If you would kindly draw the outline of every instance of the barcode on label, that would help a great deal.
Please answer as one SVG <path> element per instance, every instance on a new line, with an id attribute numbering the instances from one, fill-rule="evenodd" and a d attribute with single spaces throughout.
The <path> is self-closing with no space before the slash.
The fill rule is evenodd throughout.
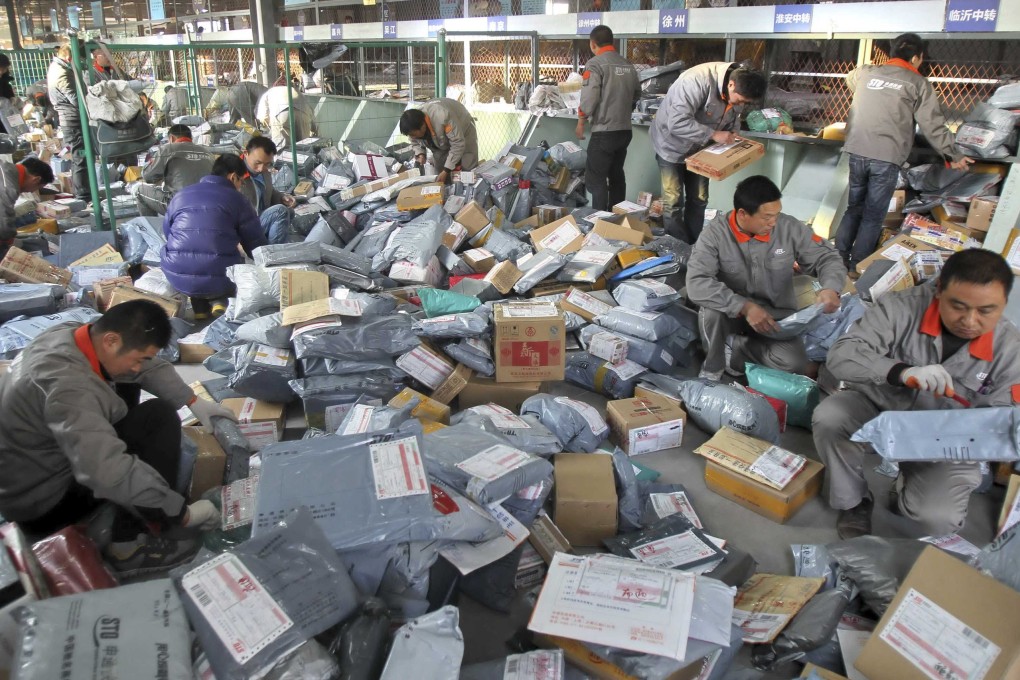
<path id="1" fill-rule="evenodd" d="M 989 645 L 990 641 L 968 627 L 964 627 L 961 633 L 975 644 L 979 646 L 983 649 L 987 649 Z"/>
<path id="2" fill-rule="evenodd" d="M 200 586 L 197 585 L 192 588 L 192 593 L 201 606 L 211 606 L 212 601 L 207 592 Z"/>
<path id="3" fill-rule="evenodd" d="M 519 659 L 515 658 L 508 658 L 506 664 L 504 674 L 514 674 L 518 672 L 519 664 Z"/>

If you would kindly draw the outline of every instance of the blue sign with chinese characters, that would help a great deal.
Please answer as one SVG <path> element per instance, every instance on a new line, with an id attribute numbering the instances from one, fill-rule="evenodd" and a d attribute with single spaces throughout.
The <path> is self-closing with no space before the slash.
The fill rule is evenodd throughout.
<path id="1" fill-rule="evenodd" d="M 806 33 L 811 31 L 813 9 L 812 5 L 777 5 L 774 9 L 774 32 Z"/>
<path id="2" fill-rule="evenodd" d="M 304 37 L 304 26 L 298 25 L 293 28 L 293 41 L 303 41 Z"/>
<path id="3" fill-rule="evenodd" d="M 593 29 L 602 24 L 602 12 L 591 12 L 589 13 L 578 13 L 576 16 L 576 35 L 581 35 L 585 36 L 590 34 Z"/>
<path id="4" fill-rule="evenodd" d="M 492 16 L 487 18 L 487 31 L 492 32 L 502 32 L 507 30 L 507 16 Z"/>
<path id="5" fill-rule="evenodd" d="M 165 13 L 165 9 L 163 0 L 150 0 L 149 4 L 150 16 L 150 21 L 162 21 L 166 19 Z"/>
<path id="6" fill-rule="evenodd" d="M 444 27 L 444 23 L 443 19 L 428 19 L 427 33 L 428 37 L 436 37 L 441 29 Z"/>
<path id="7" fill-rule="evenodd" d="M 397 38 L 397 22 L 388 21 L 383 23 L 383 39 L 393 39 Z"/>
<path id="8" fill-rule="evenodd" d="M 343 24 L 330 24 L 330 40 L 342 40 L 343 36 Z"/>
<path id="9" fill-rule="evenodd" d="M 999 11 L 999 0 L 949 0 L 946 7 L 945 32 L 989 32 L 995 30 Z"/>
<path id="10" fill-rule="evenodd" d="M 659 12 L 659 33 L 664 34 L 679 34 L 688 32 L 688 11 L 685 9 L 661 9 Z"/>

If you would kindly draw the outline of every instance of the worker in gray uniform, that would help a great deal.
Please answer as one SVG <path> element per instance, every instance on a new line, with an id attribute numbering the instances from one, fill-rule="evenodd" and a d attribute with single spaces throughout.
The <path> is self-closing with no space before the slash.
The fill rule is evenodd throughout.
<path id="1" fill-rule="evenodd" d="M 762 99 L 768 83 L 762 73 L 727 62 L 710 62 L 693 67 L 683 72 L 669 88 L 651 125 L 650 136 L 659 169 L 662 188 L 663 220 L 666 232 L 691 244 L 695 243 L 702 231 L 708 199 L 708 179 L 687 169 L 685 163 L 687 157 L 714 143 L 727 144 L 734 142 L 744 105 Z"/>
<path id="2" fill-rule="evenodd" d="M 408 109 L 402 114 L 399 122 L 400 132 L 411 139 L 417 161 L 424 166 L 427 151 L 431 150 L 439 182 L 447 182 L 455 169 L 472 170 L 478 165 L 478 151 L 477 136 L 474 119 L 463 105 L 453 99 L 443 98 L 426 102 L 418 109 Z"/>
<path id="3" fill-rule="evenodd" d="M 688 298 L 699 307 L 699 328 L 706 356 L 699 376 L 718 381 L 724 372 L 740 376 L 747 361 L 794 373 L 805 373 L 808 362 L 801 338 L 781 340 L 767 337 L 779 329 L 777 321 L 795 312 L 797 307 L 793 284 L 794 265 L 798 264 L 802 272 L 817 276 L 822 287 L 815 296 L 828 314 L 840 307 L 840 293 L 846 282 L 847 272 L 835 250 L 801 221 L 782 213 L 781 191 L 765 176 L 752 176 L 739 183 L 734 195 L 732 212 L 720 214 L 707 226 L 695 245 L 688 265 L 686 281 Z M 733 334 L 730 361 L 726 362 L 726 339 Z"/>
<path id="4" fill-rule="evenodd" d="M 963 155 L 954 146 L 955 137 L 949 130 L 935 91 L 931 84 L 918 70 L 924 60 L 925 42 L 915 34 L 903 34 L 892 41 L 890 60 L 881 65 L 863 65 L 847 75 L 846 84 L 853 94 L 844 149 L 849 155 L 850 172 L 848 205 L 837 231 L 836 245 L 850 270 L 874 251 L 878 245 L 883 223 L 903 165 L 914 145 L 915 123 L 937 152 L 953 161 L 949 164 L 956 169 L 965 169 L 974 160 Z"/>
<path id="5" fill-rule="evenodd" d="M 609 27 L 601 25 L 591 30 L 589 46 L 594 55 L 585 65 L 576 132 L 578 139 L 584 139 L 585 122 L 590 121 L 591 137 L 588 145 L 585 179 L 587 190 L 592 195 L 592 208 L 603 212 L 626 198 L 626 180 L 624 168 L 628 147 L 633 137 L 631 115 L 641 91 L 635 67 L 615 50 L 613 45 L 614 35 Z"/>
<path id="6" fill-rule="evenodd" d="M 11 246 L 15 244 L 19 223 L 15 208 L 19 196 L 23 193 L 35 193 L 43 186 L 54 181 L 54 175 L 50 165 L 34 157 L 27 157 L 16 165 L 0 159 L 0 260 L 4 257 Z"/>
<path id="7" fill-rule="evenodd" d="M 835 378 L 849 382 L 850 387 L 823 400 L 813 413 L 813 440 L 826 469 L 825 492 L 829 505 L 840 511 L 836 527 L 842 540 L 870 533 L 874 499 L 863 474 L 868 445 L 849 441 L 854 432 L 883 411 L 962 409 L 951 397 L 958 394 L 975 407 L 1012 406 L 1020 403 L 1020 331 L 1002 315 L 1015 277 L 1003 257 L 989 250 L 972 249 L 953 254 L 945 263 L 936 285 L 924 285 L 882 296 L 828 351 L 827 366 Z M 889 509 L 920 523 L 928 534 L 940 536 L 957 532 L 965 522 L 970 496 L 982 480 L 979 462 L 901 462 Z"/>
<path id="8" fill-rule="evenodd" d="M 155 155 L 142 171 L 143 183 L 139 183 L 135 191 L 135 197 L 140 215 L 155 216 L 165 215 L 169 202 L 180 189 L 196 183 L 202 178 L 210 174 L 214 160 L 213 155 L 206 147 L 193 143 L 191 130 L 187 125 L 174 124 L 168 131 L 169 143 L 160 147 Z"/>
<path id="9" fill-rule="evenodd" d="M 186 86 L 175 86 L 169 85 L 164 88 L 164 97 L 161 109 L 163 123 L 167 125 L 172 124 L 175 119 L 189 114 L 191 106 L 189 94 Z"/>

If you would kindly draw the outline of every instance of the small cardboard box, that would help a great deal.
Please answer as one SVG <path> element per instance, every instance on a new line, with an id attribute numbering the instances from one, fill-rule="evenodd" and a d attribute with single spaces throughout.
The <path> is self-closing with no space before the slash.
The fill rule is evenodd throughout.
<path id="1" fill-rule="evenodd" d="M 896 678 L 900 680 L 918 680 L 930 678 L 1020 678 L 1020 593 L 930 545 L 922 552 L 854 664 L 857 669 L 868 678 Z M 922 631 L 937 631 L 931 637 Z"/>
<path id="2" fill-rule="evenodd" d="M 114 277 L 116 278 L 105 279 L 98 281 L 93 284 L 93 292 L 96 302 L 97 310 L 103 312 L 108 308 L 113 291 L 117 286 L 124 285 L 130 286 L 133 282 L 129 276 Z"/>
<path id="3" fill-rule="evenodd" d="M 468 232 L 465 226 L 454 221 L 443 235 L 442 244 L 452 251 L 456 251 L 468 238 Z"/>
<path id="4" fill-rule="evenodd" d="M 981 232 L 987 232 L 989 228 L 999 201 L 999 196 L 987 196 L 973 199 L 970 204 L 965 225 L 968 229 Z"/>
<path id="5" fill-rule="evenodd" d="M 565 207 L 552 205 L 541 205 L 534 208 L 535 217 L 537 217 L 537 222 L 536 227 L 544 226 L 561 219 L 567 215 L 567 211 Z"/>
<path id="6" fill-rule="evenodd" d="M 735 142 L 728 144 L 715 144 L 687 158 L 686 165 L 688 170 L 713 180 L 721 180 L 726 178 L 763 157 L 765 153 L 764 145 L 755 141 L 739 138 Z"/>
<path id="7" fill-rule="evenodd" d="M 189 494 L 189 502 L 197 502 L 204 493 L 223 484 L 223 480 L 226 461 L 226 453 L 213 435 L 205 432 L 201 427 L 183 427 L 183 433 L 198 447 L 198 455 L 194 465 Z"/>
<path id="8" fill-rule="evenodd" d="M 493 379 L 475 374 L 469 380 L 458 396 L 458 403 L 461 410 L 475 406 L 493 403 L 508 409 L 515 413 L 519 413 L 523 402 L 528 398 L 542 391 L 542 381 L 528 381 L 512 383 L 498 383 Z"/>
<path id="9" fill-rule="evenodd" d="M 204 344 L 193 344 L 180 342 L 182 343 L 178 343 L 179 351 L 179 364 L 199 364 L 203 363 L 205 359 L 217 352 L 211 347 Z"/>
<path id="10" fill-rule="evenodd" d="M 399 192 L 396 205 L 397 209 L 402 211 L 423 210 L 435 205 L 441 205 L 444 199 L 444 185 L 440 183 L 430 183 L 405 188 Z"/>
<path id="11" fill-rule="evenodd" d="M 491 284 L 498 291 L 504 295 L 508 294 L 516 283 L 523 275 L 513 262 L 507 260 L 496 264 L 488 271 L 483 280 Z"/>
<path id="12" fill-rule="evenodd" d="M 565 311 L 569 311 L 579 315 L 587 321 L 592 322 L 596 316 L 606 313 L 612 309 L 612 306 L 587 293 L 575 287 L 571 287 L 566 293 L 564 298 L 559 301 L 560 307 Z"/>
<path id="13" fill-rule="evenodd" d="M 480 204 L 475 201 L 471 201 L 464 206 L 456 215 L 454 220 L 467 229 L 468 237 L 473 237 L 485 228 L 490 222 L 488 217 L 484 209 Z"/>
<path id="14" fill-rule="evenodd" d="M 404 180 L 418 177 L 422 174 L 419 169 L 415 168 L 410 170 L 405 171 L 379 179 L 355 186 L 341 189 L 340 194 L 341 200 L 346 201 L 356 197 L 366 195 L 393 185 Z"/>
<path id="15" fill-rule="evenodd" d="M 636 202 L 628 201 L 623 201 L 612 206 L 611 210 L 614 214 L 626 216 L 631 216 L 641 220 L 646 219 L 648 212 L 648 207 Z"/>
<path id="16" fill-rule="evenodd" d="M 475 248 L 463 252 L 461 256 L 465 263 L 473 270 L 477 273 L 488 273 L 495 265 L 495 256 L 489 251 L 483 248 Z"/>
<path id="17" fill-rule="evenodd" d="M 419 403 L 412 411 L 412 416 L 422 420 L 433 421 L 448 425 L 450 421 L 451 411 L 449 406 L 410 388 L 405 388 L 388 402 L 390 407 L 400 408 L 409 403 L 413 398 L 417 398 Z"/>
<path id="18" fill-rule="evenodd" d="M 437 401 L 444 404 L 449 404 L 465 387 L 468 381 L 473 373 L 473 369 L 458 363 L 456 367 L 433 392 L 432 398 Z"/>
<path id="19" fill-rule="evenodd" d="M 554 179 L 549 185 L 550 189 L 558 193 L 566 193 L 568 187 L 571 179 L 571 175 L 569 169 L 564 166 L 561 166 Z"/>
<path id="20" fill-rule="evenodd" d="M 245 436 L 253 450 L 257 451 L 281 439 L 285 428 L 285 405 L 247 398 L 231 398 L 222 400 L 221 404 L 235 413 L 238 418 L 238 427 Z"/>
<path id="21" fill-rule="evenodd" d="M 11 245 L 0 264 L 0 277 L 12 282 L 23 283 L 56 284 L 66 288 L 72 280 L 72 275 L 70 271 L 56 267 L 48 262 L 16 247 Z"/>
<path id="22" fill-rule="evenodd" d="M 39 217 L 60 220 L 71 216 L 71 209 L 65 205 L 60 204 L 54 201 L 39 202 L 36 206 L 36 212 Z"/>
<path id="23" fill-rule="evenodd" d="M 556 552 L 573 554 L 573 548 L 569 542 L 549 516 L 541 510 L 530 531 L 529 540 L 546 564 L 550 564 Z"/>
<path id="24" fill-rule="evenodd" d="M 875 261 L 881 259 L 891 260 L 908 259 L 918 252 L 936 250 L 934 246 L 907 235 L 897 236 L 892 242 L 881 246 L 872 254 L 856 265 L 857 272 L 862 273 Z"/>
<path id="25" fill-rule="evenodd" d="M 388 173 L 387 163 L 386 158 L 380 155 L 372 154 L 353 154 L 350 158 L 353 165 L 356 176 L 360 180 L 366 179 L 373 180 L 385 177 Z"/>
<path id="26" fill-rule="evenodd" d="M 281 310 L 291 306 L 312 302 L 329 297 L 329 276 L 319 271 L 306 271 L 294 269 L 282 269 L 279 273 L 279 279 L 280 295 L 279 300 Z"/>
<path id="27" fill-rule="evenodd" d="M 301 197 L 310 197 L 314 194 L 315 188 L 314 184 L 308 180 L 303 180 L 298 182 L 293 191 L 293 195 Z"/>
<path id="28" fill-rule="evenodd" d="M 706 462 L 705 481 L 709 489 L 722 496 L 780 524 L 786 523 L 808 500 L 818 495 L 821 488 L 824 467 L 821 463 L 808 459 L 803 470 L 781 491 L 726 468 L 710 460 Z"/>
<path id="29" fill-rule="evenodd" d="M 642 232 L 607 220 L 599 219 L 595 224 L 592 233 L 611 241 L 624 241 L 634 246 L 642 245 L 646 239 L 646 235 Z"/>
<path id="30" fill-rule="evenodd" d="M 749 643 L 771 643 L 789 622 L 820 589 L 826 579 L 756 573 L 740 587 L 734 602 L 733 621 L 741 627 L 744 633 L 743 640 Z M 891 675 L 871 677 L 899 677 Z"/>
<path id="31" fill-rule="evenodd" d="M 426 344 L 422 344 L 398 357 L 395 362 L 397 367 L 416 380 L 433 390 L 437 390 L 444 381 L 453 373 L 455 366 L 444 354 Z"/>
<path id="32" fill-rule="evenodd" d="M 109 309 L 119 304 L 133 300 L 147 300 L 155 303 L 165 310 L 168 316 L 172 317 L 178 314 L 180 307 L 180 301 L 173 299 L 164 297 L 148 291 L 144 291 L 128 285 L 117 285 L 113 289 L 110 295 L 109 304 Z"/>
<path id="33" fill-rule="evenodd" d="M 564 254 L 573 253 L 580 249 L 585 236 L 579 229 L 572 215 L 568 215 L 562 218 L 531 231 L 529 236 L 536 250 L 551 249 Z"/>
<path id="34" fill-rule="evenodd" d="M 554 488 L 555 492 L 554 519 L 562 534 L 572 545 L 590 547 L 601 546 L 603 540 L 616 535 L 618 502 L 611 456 L 601 455 L 562 453 L 555 455 L 554 470 Z"/>
<path id="35" fill-rule="evenodd" d="M 563 380 L 565 372 L 565 326 L 562 314 L 554 303 L 546 302 L 497 304 L 494 308 L 494 356 L 497 382 L 525 382 L 547 380 Z"/>
<path id="36" fill-rule="evenodd" d="M 587 350 L 589 354 L 615 365 L 626 359 L 628 348 L 627 340 L 622 337 L 606 331 L 598 331 L 589 339 Z"/>
<path id="37" fill-rule="evenodd" d="M 632 456 L 679 447 L 682 439 L 686 418 L 686 412 L 673 402 L 657 395 L 610 401 L 607 406 L 607 421 L 611 429 L 614 440 L 628 455 Z"/>

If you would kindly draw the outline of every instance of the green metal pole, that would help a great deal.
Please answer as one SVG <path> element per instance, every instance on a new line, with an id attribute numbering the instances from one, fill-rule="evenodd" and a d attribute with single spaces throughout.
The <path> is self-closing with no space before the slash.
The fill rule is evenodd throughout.
<path id="1" fill-rule="evenodd" d="M 296 185 L 298 177 L 298 170 L 296 144 L 295 113 L 293 99 L 293 92 L 291 82 L 291 76 L 289 55 L 290 47 L 286 44 L 284 47 L 284 58 L 286 87 L 288 102 L 288 116 L 289 134 L 292 168 L 295 184 Z"/>
<path id="2" fill-rule="evenodd" d="M 202 116 L 203 114 L 201 99 L 201 85 L 199 79 L 199 72 L 197 64 L 196 51 L 192 44 L 188 48 L 190 54 L 190 58 L 192 73 L 192 78 L 194 85 L 193 97 L 194 96 L 195 115 Z"/>
<path id="3" fill-rule="evenodd" d="M 448 78 L 447 61 L 447 54 L 446 31 L 444 27 L 438 31 L 436 49 L 436 90 L 435 94 L 436 98 L 442 98 L 446 96 L 447 82 Z"/>
<path id="4" fill-rule="evenodd" d="M 75 81 L 75 88 L 78 94 L 78 101 L 79 115 L 81 124 L 84 149 L 76 152 L 84 152 L 86 160 L 86 168 L 93 208 L 95 228 L 100 231 L 104 230 L 95 164 L 95 156 L 93 151 L 91 131 L 87 109 L 85 102 L 85 94 L 82 70 L 82 50 L 76 35 L 73 35 L 70 40 L 72 73 Z M 111 221 L 113 216 L 111 210 Z"/>

